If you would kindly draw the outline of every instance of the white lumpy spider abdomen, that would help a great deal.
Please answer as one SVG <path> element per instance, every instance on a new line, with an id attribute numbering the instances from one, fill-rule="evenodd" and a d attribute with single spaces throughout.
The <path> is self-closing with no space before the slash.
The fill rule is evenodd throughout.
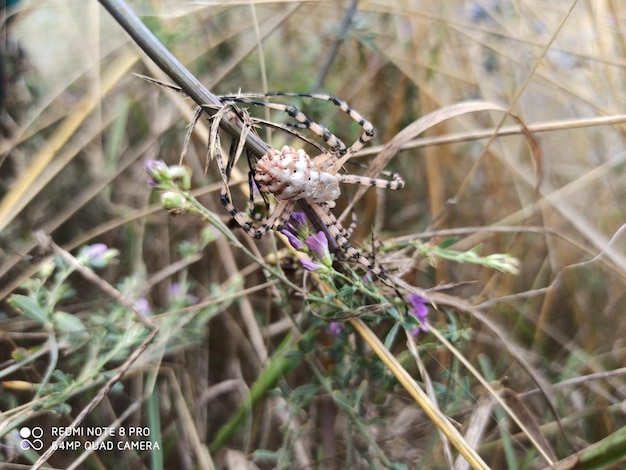
<path id="1" fill-rule="evenodd" d="M 315 203 L 326 203 L 331 207 L 335 206 L 334 201 L 340 197 L 339 181 L 336 176 L 319 170 L 308 155 L 303 149 L 296 150 L 291 147 L 284 145 L 281 150 L 271 149 L 261 158 L 257 164 L 254 178 L 261 192 L 272 193 L 277 199 L 288 200 L 307 199 Z"/>

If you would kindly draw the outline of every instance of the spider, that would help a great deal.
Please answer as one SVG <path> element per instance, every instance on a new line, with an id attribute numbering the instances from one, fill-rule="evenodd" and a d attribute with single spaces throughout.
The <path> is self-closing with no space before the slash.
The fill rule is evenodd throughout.
<path id="1" fill-rule="evenodd" d="M 311 208 L 337 244 L 349 258 L 356 260 L 397 292 L 397 287 L 389 281 L 386 271 L 374 261 L 366 258 L 347 241 L 354 223 L 346 231 L 330 210 L 340 195 L 339 183 L 364 185 L 394 190 L 402 189 L 405 184 L 402 178 L 393 172 L 391 180 L 364 177 L 357 175 L 339 173 L 345 163 L 371 140 L 374 134 L 374 128 L 372 124 L 344 101 L 331 95 L 282 92 L 263 94 L 241 94 L 218 97 L 224 105 L 215 109 L 212 121 L 207 163 L 216 158 L 224 184 L 221 193 L 220 200 L 235 222 L 251 237 L 260 238 L 272 229 L 281 230 L 293 213 L 296 202 L 303 199 Z M 247 135 L 255 123 L 286 130 L 319 149 L 321 153 L 312 159 L 303 149 L 297 150 L 289 146 L 283 146 L 280 150 L 270 147 L 255 166 L 249 155 L 250 211 L 251 218 L 246 217 L 235 208 L 230 195 L 229 180 L 230 172 L 244 149 Z M 349 148 L 327 128 L 313 121 L 294 106 L 268 102 L 261 99 L 276 96 L 305 97 L 330 102 L 359 124 L 364 132 Z M 251 119 L 246 110 L 237 108 L 233 103 L 244 103 L 274 109 L 286 113 L 296 121 L 291 127 L 309 130 L 323 139 L 329 148 L 325 149 L 315 142 L 297 132 L 261 119 Z M 221 146 L 218 129 L 221 119 L 228 116 L 231 111 L 244 123 L 238 142 L 233 141 L 226 169 L 221 157 Z M 270 215 L 264 220 L 254 208 L 253 198 L 255 185 L 269 208 L 268 194 L 273 195 L 277 203 Z M 184 140 L 180 163 L 182 164 L 194 128 L 207 106 L 198 106 L 195 112 Z M 143 75 L 138 76 L 143 79 L 160 86 L 182 93 L 181 88 Z"/>
<path id="2" fill-rule="evenodd" d="M 340 183 L 362 185 L 395 190 L 404 188 L 405 183 L 399 175 L 393 174 L 390 180 L 364 177 L 359 175 L 339 173 L 345 163 L 371 140 L 374 134 L 374 126 L 344 101 L 331 95 L 276 92 L 262 95 L 254 94 L 220 96 L 226 106 L 233 106 L 234 102 L 266 107 L 284 112 L 296 121 L 292 126 L 310 131 L 323 139 L 328 149 L 315 145 L 322 152 L 312 159 L 304 150 L 285 145 L 281 149 L 271 148 L 251 168 L 249 179 L 252 199 L 255 185 L 268 206 L 267 194 L 271 194 L 276 201 L 275 209 L 264 219 L 251 207 L 249 217 L 238 211 L 232 201 L 228 184 L 230 170 L 240 155 L 244 145 L 238 145 L 238 151 L 232 151 L 225 170 L 220 155 L 217 159 L 225 182 L 221 194 L 221 202 L 234 220 L 249 236 L 258 239 L 272 229 L 281 230 L 291 216 L 298 201 L 303 200 L 308 204 L 340 248 L 349 258 L 357 261 L 382 280 L 388 282 L 385 270 L 374 261 L 367 258 L 351 245 L 347 238 L 349 234 L 341 225 L 331 211 L 341 194 Z M 313 121 L 294 106 L 275 103 L 259 100 L 273 96 L 306 97 L 330 102 L 338 107 L 364 129 L 359 138 L 349 147 L 324 126 Z M 217 142 L 213 141 L 210 151 L 220 151 L 214 147 Z M 256 120 L 267 125 L 266 121 Z M 301 134 L 294 132 L 301 138 Z"/>

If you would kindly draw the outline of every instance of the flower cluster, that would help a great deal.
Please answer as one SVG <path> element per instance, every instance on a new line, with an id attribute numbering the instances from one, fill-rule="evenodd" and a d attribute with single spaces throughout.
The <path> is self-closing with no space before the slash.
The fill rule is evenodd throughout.
<path id="1" fill-rule="evenodd" d="M 306 223 L 305 214 L 302 212 L 294 212 L 288 222 L 281 231 L 287 238 L 294 249 L 314 255 L 316 260 L 309 258 L 302 258 L 300 261 L 303 267 L 309 271 L 316 271 L 320 270 L 325 271 L 329 270 L 332 266 L 333 258 L 330 252 L 328 244 L 328 240 L 325 232 L 320 231 L 316 234 L 310 234 Z"/>
<path id="2" fill-rule="evenodd" d="M 147 160 L 144 165 L 144 168 L 148 174 L 148 181 L 150 185 L 159 189 L 166 190 L 172 189 L 173 183 L 176 183 L 183 190 L 189 190 L 191 186 L 191 172 L 189 168 L 184 166 L 176 165 L 169 166 L 162 161 L 154 160 Z"/>
<path id="3" fill-rule="evenodd" d="M 177 165 L 169 166 L 162 161 L 152 160 L 147 160 L 143 166 L 148 174 L 148 183 L 152 186 L 162 191 L 161 196 L 161 203 L 164 208 L 172 214 L 177 214 L 182 213 L 189 209 L 189 204 L 185 197 L 180 191 L 188 191 L 191 186 L 191 172 L 189 168 Z"/>

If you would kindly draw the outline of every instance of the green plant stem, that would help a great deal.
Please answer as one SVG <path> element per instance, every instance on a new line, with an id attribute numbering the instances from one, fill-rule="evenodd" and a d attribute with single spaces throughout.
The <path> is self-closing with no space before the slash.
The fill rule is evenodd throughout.
<path id="1" fill-rule="evenodd" d="M 309 330 L 302 336 L 298 342 L 294 344 L 292 332 L 287 335 L 273 355 L 250 389 L 250 394 L 229 420 L 219 430 L 209 448 L 211 452 L 215 452 L 224 446 L 241 425 L 246 416 L 250 413 L 251 409 L 272 389 L 276 386 L 278 380 L 291 370 L 301 363 L 303 356 L 300 354 L 293 354 L 299 351 L 299 344 L 310 342 L 312 336 L 316 334 L 316 330 Z"/>

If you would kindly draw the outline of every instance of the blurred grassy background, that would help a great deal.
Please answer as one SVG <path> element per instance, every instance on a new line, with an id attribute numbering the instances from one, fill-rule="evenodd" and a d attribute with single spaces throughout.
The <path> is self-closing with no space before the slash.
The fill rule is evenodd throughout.
<path id="1" fill-rule="evenodd" d="M 198 2 L 136 0 L 129 3 L 153 32 L 210 90 L 218 94 L 241 91 L 320 91 L 339 96 L 374 123 L 377 133 L 369 155 L 420 116 L 460 101 L 486 100 L 509 108 L 532 129 L 543 154 L 540 162 L 534 161 L 525 138 L 516 133 L 514 122 L 494 113 L 474 113 L 438 125 L 397 155 L 388 168 L 403 175 L 408 187 L 398 192 L 370 192 L 357 206 L 359 225 L 353 244 L 369 243 L 371 231 L 410 268 L 406 279 L 423 288 L 449 284 L 450 293 L 468 300 L 508 334 L 504 344 L 467 311 L 448 309 L 431 313 L 431 322 L 449 335 L 468 360 L 526 405 L 560 459 L 617 432 L 624 424 L 625 307 L 626 243 L 622 228 L 625 211 L 626 4 L 618 1 L 434 1 Z M 307 310 L 297 297 L 277 303 L 275 287 L 247 292 L 264 281 L 263 273 L 194 215 L 168 216 L 158 205 L 142 166 L 147 158 L 176 163 L 194 104 L 137 78 L 133 72 L 165 79 L 96 1 L 21 1 L 4 29 L 7 77 L 2 123 L 0 189 L 0 287 L 4 299 L 40 267 L 32 231 L 43 229 L 68 250 L 98 242 L 120 250 L 119 261 L 98 274 L 133 299 L 146 299 L 151 311 L 170 317 L 173 339 L 165 351 L 137 364 L 136 372 L 98 408 L 90 424 L 109 425 L 135 400 L 146 398 L 145 375 L 152 371 L 165 450 L 165 468 L 182 458 L 181 468 L 204 467 L 200 443 L 211 443 L 288 329 L 287 314 Z M 320 391 L 297 403 L 291 390 L 314 381 L 304 365 L 283 377 L 277 390 L 256 407 L 236 437 L 213 458 L 218 467 L 240 468 L 229 459 L 253 460 L 262 468 L 297 468 L 314 462 L 320 468 L 369 468 L 367 460 L 384 466 L 361 433 L 376 441 L 389 460 L 413 468 L 446 467 L 437 434 L 399 388 L 389 384 L 384 397 L 371 363 L 367 383 L 357 401 L 358 420 Z M 424 362 L 436 386 L 441 409 L 465 429 L 486 393 L 434 337 L 418 337 Z M 482 253 L 509 253 L 521 261 L 516 277 L 476 266 L 438 260 L 434 267 L 400 244 L 428 230 L 440 241 L 456 233 L 455 250 L 466 250 L 482 242 Z M 492 468 L 539 468 L 542 463 L 514 427 L 492 409 L 479 451 Z M 15 348 L 37 348 L 48 336 L 38 323 L 28 320 L 2 301 L 0 359 L 5 369 L 16 363 Z M 6 420 L 31 402 L 31 393 L 14 385 L 39 382 L 49 363 L 44 359 L 6 375 L 0 405 Z M 57 307 L 82 319 L 90 329 L 89 317 L 113 322 L 101 309 L 112 300 L 78 276 L 69 279 L 76 295 Z M 205 140 L 195 139 L 185 162 L 194 169 L 193 188 L 206 188 L 199 200 L 227 220 L 219 201 L 219 176 L 213 167 L 204 175 Z M 315 357 L 339 383 L 338 363 L 345 357 L 354 365 L 370 354 L 348 342 L 340 350 L 330 337 L 309 344 Z M 359 137 L 360 129 L 329 104 L 296 103 L 349 143 Z M 58 369 L 78 376 L 89 356 L 88 347 L 62 350 Z M 568 439 L 555 428 L 553 411 L 515 355 L 525 358 L 550 395 Z M 182 327 L 180 308 L 213 300 L 220 307 L 189 318 Z M 95 387 L 67 398 L 73 418 L 98 391 Z M 146 454 L 123 455 L 124 467 L 159 466 Z M 68 415 L 38 414 L 33 407 L 27 419 L 69 424 Z M 82 465 L 110 467 L 113 456 L 98 451 Z M 74 462 L 78 454 L 58 452 L 51 462 L 60 468 Z M 262 254 L 272 250 L 272 240 L 242 241 Z M 345 390 L 354 390 L 364 377 L 345 372 Z M 149 412 L 144 407 L 132 413 L 131 422 L 147 425 Z M 491 138 L 497 127 L 514 130 L 505 136 Z M 275 147 L 286 138 L 274 130 Z"/>

